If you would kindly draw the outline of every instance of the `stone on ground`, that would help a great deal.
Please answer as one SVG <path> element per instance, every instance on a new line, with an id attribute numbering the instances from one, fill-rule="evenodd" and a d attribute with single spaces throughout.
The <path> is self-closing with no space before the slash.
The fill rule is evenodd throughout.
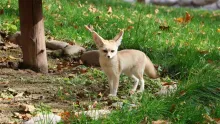
<path id="1" fill-rule="evenodd" d="M 96 66 L 100 67 L 99 60 L 99 51 L 97 50 L 91 50 L 93 51 L 88 51 L 82 54 L 81 59 L 83 63 L 84 64 L 90 66 Z"/>
<path id="2" fill-rule="evenodd" d="M 14 34 L 8 36 L 7 39 L 8 40 L 13 43 L 18 45 L 21 46 L 21 42 L 20 44 L 21 40 L 20 42 L 21 32 L 19 31 Z"/>
<path id="3" fill-rule="evenodd" d="M 68 43 L 60 41 L 55 40 L 51 40 L 46 42 L 46 47 L 49 49 L 54 50 L 63 49 L 70 44 L 68 44 Z"/>
<path id="4" fill-rule="evenodd" d="M 82 47 L 77 45 L 70 45 L 66 46 L 63 50 L 63 54 L 66 56 L 76 56 L 76 57 L 82 54 L 82 53 L 86 51 L 85 48 Z"/>
<path id="5" fill-rule="evenodd" d="M 49 124 L 56 124 L 61 121 L 61 117 L 57 115 L 53 114 L 44 114 L 46 115 L 41 115 L 34 117 L 27 121 L 22 124 L 44 124 L 42 123 Z"/>

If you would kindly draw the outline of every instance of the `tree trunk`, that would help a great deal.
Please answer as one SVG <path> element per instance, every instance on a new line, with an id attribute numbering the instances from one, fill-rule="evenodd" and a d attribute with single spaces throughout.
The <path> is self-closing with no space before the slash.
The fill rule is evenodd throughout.
<path id="1" fill-rule="evenodd" d="M 44 25 L 42 7 L 42 0 L 19 0 L 19 8 L 20 18 L 21 42 L 21 47 L 23 54 L 23 60 L 22 67 L 31 69 L 38 72 L 46 73 L 48 72 L 48 68 L 46 51 L 45 40 L 44 29 Z"/>
<path id="2" fill-rule="evenodd" d="M 145 0 L 137 0 L 137 2 L 144 3 L 145 3 Z"/>

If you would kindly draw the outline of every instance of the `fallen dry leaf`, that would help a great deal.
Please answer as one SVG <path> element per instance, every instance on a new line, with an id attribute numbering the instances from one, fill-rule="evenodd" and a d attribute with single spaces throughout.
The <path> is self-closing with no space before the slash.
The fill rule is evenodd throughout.
<path id="1" fill-rule="evenodd" d="M 153 15 L 151 14 L 147 14 L 146 17 L 148 18 L 152 18 Z"/>
<path id="2" fill-rule="evenodd" d="M 60 4 L 58 8 L 61 10 L 62 8 Z"/>
<path id="3" fill-rule="evenodd" d="M 197 51 L 201 54 L 208 54 L 210 52 L 207 50 L 199 50 Z"/>
<path id="4" fill-rule="evenodd" d="M 126 30 L 128 30 L 128 31 L 134 28 L 133 26 L 128 26 Z"/>
<path id="5" fill-rule="evenodd" d="M 220 124 L 220 118 L 214 118 L 215 122 L 218 124 Z"/>
<path id="6" fill-rule="evenodd" d="M 104 110 L 92 110 L 86 111 L 76 112 L 75 114 L 77 117 L 83 114 L 95 120 L 99 118 L 104 118 L 109 114 L 112 112 L 110 110 L 106 110 L 102 109 Z"/>
<path id="7" fill-rule="evenodd" d="M 182 96 L 186 94 L 186 91 L 182 90 L 180 93 L 181 97 Z"/>
<path id="8" fill-rule="evenodd" d="M 80 69 L 80 71 L 79 69 L 80 73 L 83 73 L 81 74 L 88 72 L 88 69 Z"/>
<path id="9" fill-rule="evenodd" d="M 6 85 L 10 82 L 8 81 L 4 81 L 6 82 L 0 82 L 0 85 Z"/>
<path id="10" fill-rule="evenodd" d="M 220 29 L 216 29 L 218 30 L 216 31 L 220 33 Z"/>
<path id="11" fill-rule="evenodd" d="M 157 9 L 155 9 L 155 14 L 158 14 L 159 12 L 159 10 Z"/>
<path id="12" fill-rule="evenodd" d="M 0 15 L 4 14 L 4 10 L 2 8 L 0 11 Z"/>
<path id="13" fill-rule="evenodd" d="M 148 124 L 148 117 L 146 117 L 139 123 L 142 124 Z"/>
<path id="14" fill-rule="evenodd" d="M 152 121 L 152 124 L 168 124 L 171 123 L 166 120 L 158 120 L 156 121 Z"/>
<path id="15" fill-rule="evenodd" d="M 94 30 L 93 26 L 91 25 L 85 25 L 85 27 L 88 31 L 93 32 Z"/>
<path id="16" fill-rule="evenodd" d="M 32 105 L 24 104 L 20 105 L 20 107 L 21 107 L 23 111 L 28 112 L 34 112 L 36 108 Z"/>
<path id="17" fill-rule="evenodd" d="M 22 118 L 22 114 L 18 113 L 19 112 L 15 112 L 13 113 L 15 118 L 23 119 Z"/>
<path id="18" fill-rule="evenodd" d="M 134 24 L 134 22 L 130 19 L 126 20 L 129 22 L 127 23 Z"/>
<path id="19" fill-rule="evenodd" d="M 213 60 L 209 59 L 206 61 L 211 64 L 212 62 L 213 64 Z"/>
<path id="20" fill-rule="evenodd" d="M 170 28 L 171 27 L 166 25 L 163 25 L 159 26 L 159 29 L 162 30 L 169 30 Z"/>
<path id="21" fill-rule="evenodd" d="M 91 4 L 88 10 L 93 13 L 98 12 L 98 10 L 92 5 Z"/>
<path id="22" fill-rule="evenodd" d="M 191 15 L 186 11 L 185 17 L 181 17 L 173 19 L 177 22 L 182 23 L 187 23 L 191 21 L 192 19 Z"/>
<path id="23" fill-rule="evenodd" d="M 60 117 L 61 115 L 62 120 L 67 121 L 70 117 L 70 112 L 66 111 L 59 114 Z"/>
<path id="24" fill-rule="evenodd" d="M 203 117 L 208 121 L 213 122 L 215 120 L 207 114 L 204 114 Z"/>
<path id="25" fill-rule="evenodd" d="M 22 97 L 24 94 L 24 92 L 20 92 L 22 93 L 19 93 L 13 97 Z"/>
<path id="26" fill-rule="evenodd" d="M 112 14 L 112 7 L 110 5 L 108 8 L 108 12 L 107 10 L 108 14 Z"/>
<path id="27" fill-rule="evenodd" d="M 191 17 L 189 13 L 187 12 L 186 11 L 185 20 L 183 21 L 187 22 L 191 21 L 192 18 Z"/>
<path id="28" fill-rule="evenodd" d="M 11 49 L 15 49 L 19 47 L 20 46 L 13 43 L 9 42 L 6 42 L 4 45 L 6 46 L 3 46 L 3 50 Z"/>
<path id="29" fill-rule="evenodd" d="M 184 22 L 184 18 L 180 17 L 179 18 L 175 18 L 175 22 L 176 21 L 180 23 L 183 23 Z"/>
<path id="30" fill-rule="evenodd" d="M 12 60 L 17 60 L 19 58 L 16 58 L 11 55 L 10 54 L 8 58 Z"/>

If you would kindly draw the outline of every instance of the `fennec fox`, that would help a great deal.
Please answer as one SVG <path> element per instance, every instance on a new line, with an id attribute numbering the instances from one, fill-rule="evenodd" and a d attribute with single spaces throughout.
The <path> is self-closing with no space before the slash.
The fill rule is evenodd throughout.
<path id="1" fill-rule="evenodd" d="M 157 78 L 157 73 L 152 62 L 151 61 L 143 52 L 136 50 L 128 49 L 130 50 L 124 50 L 118 51 L 118 47 L 120 46 L 124 32 L 122 31 L 114 38 L 111 40 L 105 40 L 94 31 L 92 31 L 94 41 L 99 50 L 99 54 L 100 54 L 99 60 L 101 67 L 108 78 L 109 88 L 110 86 L 110 92 L 109 96 L 117 96 L 117 92 L 119 84 L 119 80 L 121 73 L 123 73 L 133 78 L 135 82 L 131 92 L 135 92 L 137 88 L 139 81 L 140 83 L 140 88 L 137 92 L 143 92 L 144 90 L 144 81 L 143 76 L 144 72 L 151 78 Z"/>

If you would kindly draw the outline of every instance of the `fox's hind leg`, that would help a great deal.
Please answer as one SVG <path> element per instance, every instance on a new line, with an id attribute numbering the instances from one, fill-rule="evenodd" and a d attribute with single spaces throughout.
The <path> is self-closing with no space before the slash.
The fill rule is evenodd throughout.
<path id="1" fill-rule="evenodd" d="M 137 77 L 140 82 L 140 89 L 136 92 L 143 92 L 144 90 L 144 77 L 143 79 L 144 70 L 141 70 L 137 72 L 135 76 L 136 77 Z"/>
<path id="2" fill-rule="evenodd" d="M 136 92 L 143 92 L 144 90 L 144 79 L 142 79 L 144 78 L 140 79 L 141 84 L 140 82 L 140 89 Z"/>
<path id="3" fill-rule="evenodd" d="M 139 79 L 133 75 L 131 77 L 133 78 L 134 82 L 133 88 L 131 89 L 131 93 L 134 93 L 136 91 L 139 81 Z"/>

